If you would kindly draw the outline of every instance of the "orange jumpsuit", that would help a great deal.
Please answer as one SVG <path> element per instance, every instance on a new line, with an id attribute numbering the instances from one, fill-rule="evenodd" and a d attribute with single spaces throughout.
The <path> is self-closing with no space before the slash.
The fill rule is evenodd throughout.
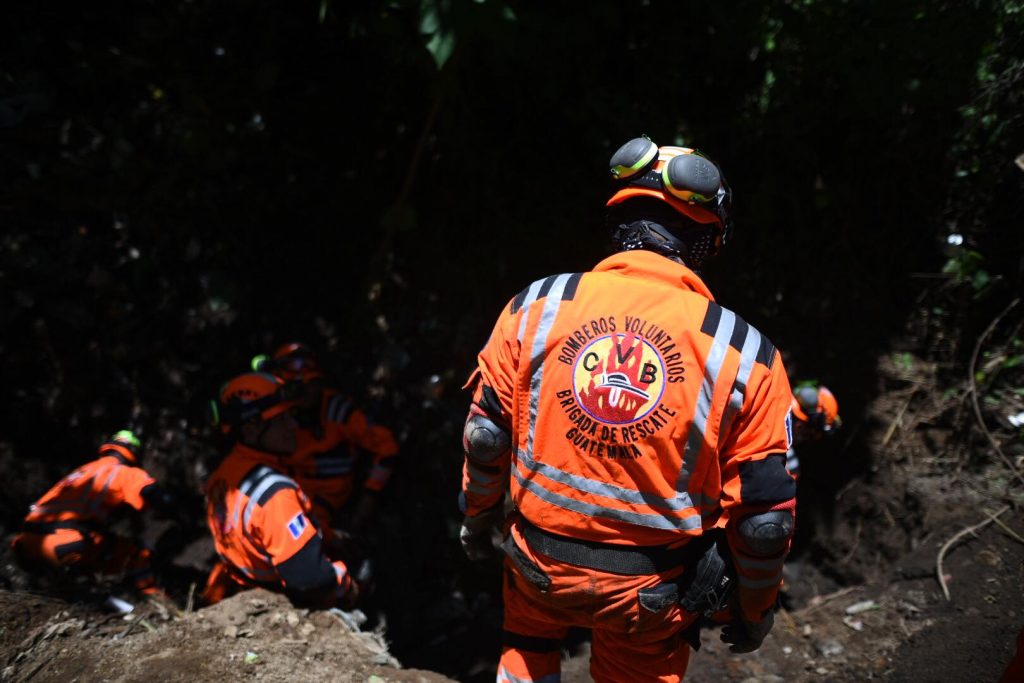
<path id="1" fill-rule="evenodd" d="M 352 581 L 343 562 L 332 562 L 324 555 L 322 534 L 312 518 L 310 501 L 295 482 L 279 470 L 279 457 L 237 444 L 207 481 L 206 488 L 208 522 L 220 560 L 208 580 L 203 600 L 213 603 L 242 588 L 261 587 L 284 592 L 297 602 L 318 606 L 329 606 L 345 595 L 352 586 Z"/>
<path id="2" fill-rule="evenodd" d="M 652 252 L 632 251 L 611 255 L 588 273 L 557 275 L 535 282 L 508 304 L 480 355 L 474 379 L 474 403 L 511 431 L 511 451 L 488 464 L 467 458 L 463 474 L 463 492 L 470 517 L 499 505 L 508 486 L 516 509 L 506 543 L 505 638 L 497 680 L 558 680 L 559 642 L 571 625 L 593 628 L 591 673 L 596 681 L 681 681 L 690 652 L 680 633 L 698 617 L 680 608 L 675 581 L 695 558 L 687 555 L 687 542 L 712 529 L 724 529 L 738 576 L 737 607 L 750 622 L 759 621 L 776 601 L 786 552 L 768 558 L 751 551 L 734 529 L 742 517 L 772 509 L 794 510 L 795 484 L 784 468 L 791 392 L 779 355 L 767 338 L 719 304 L 693 271 Z"/>
<path id="3" fill-rule="evenodd" d="M 151 552 L 129 539 L 109 533 L 105 529 L 113 512 L 125 506 L 139 512 L 147 505 L 142 492 L 156 480 L 136 464 L 128 448 L 110 442 L 100 448 L 99 458 L 80 467 L 62 479 L 32 505 L 23 525 L 23 531 L 14 538 L 13 546 L 19 558 L 30 565 L 114 574 L 124 573 L 142 594 L 158 593 L 150 564 Z"/>
<path id="4" fill-rule="evenodd" d="M 355 407 L 352 400 L 328 388 L 323 394 L 318 422 L 313 425 L 300 425 L 297 434 L 297 447 L 289 462 L 289 466 L 303 490 L 312 500 L 314 517 L 325 528 L 330 528 L 332 520 L 351 496 L 355 483 L 354 469 L 360 450 L 372 453 L 372 465 L 363 484 L 368 491 L 380 492 L 388 482 L 392 473 L 393 459 L 399 449 L 390 429 L 371 423 L 363 411 Z"/>

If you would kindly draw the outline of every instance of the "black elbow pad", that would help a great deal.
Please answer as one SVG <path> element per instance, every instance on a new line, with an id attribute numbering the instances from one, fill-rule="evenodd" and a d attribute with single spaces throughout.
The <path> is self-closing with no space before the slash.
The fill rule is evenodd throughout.
<path id="1" fill-rule="evenodd" d="M 766 557 L 778 555 L 784 551 L 793 532 L 794 522 L 792 513 L 787 510 L 774 510 L 747 517 L 740 522 L 737 529 L 738 534 L 753 554 Z"/>
<path id="2" fill-rule="evenodd" d="M 467 420 L 465 425 L 464 434 L 468 456 L 475 461 L 485 463 L 491 462 L 507 452 L 511 446 L 511 436 L 506 429 L 485 415 L 473 414 Z"/>

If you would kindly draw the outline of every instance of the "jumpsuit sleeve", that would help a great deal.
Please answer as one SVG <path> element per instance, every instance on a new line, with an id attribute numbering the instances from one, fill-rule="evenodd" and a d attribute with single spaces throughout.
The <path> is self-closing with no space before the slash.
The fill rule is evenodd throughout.
<path id="1" fill-rule="evenodd" d="M 146 505 L 146 501 L 142 493 L 143 489 L 150 485 L 155 483 L 155 479 L 142 468 L 125 465 L 120 465 L 106 493 L 108 501 L 113 508 L 122 505 L 127 505 L 137 511 L 141 511 Z"/>
<path id="2" fill-rule="evenodd" d="M 256 508 L 250 521 L 250 534 L 261 543 L 263 550 L 270 559 L 282 581 L 285 593 L 299 604 L 330 605 L 334 602 L 340 577 L 323 552 L 321 536 L 309 518 L 299 489 L 287 487 L 278 490 L 267 500 Z"/>
<path id="3" fill-rule="evenodd" d="M 478 365 L 466 385 L 474 393 L 467 422 L 476 416 L 486 417 L 512 438 L 515 388 L 520 352 L 517 331 L 522 312 L 514 313 L 511 301 L 498 319 L 488 341 L 478 356 Z M 463 442 L 465 456 L 462 481 L 462 493 L 466 516 L 475 516 L 501 504 L 508 482 L 511 460 L 511 450 L 483 455 L 474 453 L 464 431 Z"/>
<path id="4" fill-rule="evenodd" d="M 721 452 L 722 500 L 728 542 L 737 572 L 738 584 L 738 604 L 744 618 L 751 622 L 759 621 L 774 604 L 782 581 L 782 569 L 790 544 L 792 529 L 776 551 L 768 552 L 753 548 L 739 532 L 740 523 L 751 516 L 770 511 L 780 511 L 795 519 L 796 480 L 785 470 L 786 454 L 789 447 L 791 391 L 781 359 L 776 349 L 770 366 L 757 364 L 751 374 L 742 408 L 724 439 Z"/>
<path id="5" fill-rule="evenodd" d="M 382 491 L 390 479 L 394 464 L 394 457 L 398 452 L 398 444 L 391 430 L 384 426 L 373 423 L 362 410 L 354 408 L 345 426 L 352 442 L 372 455 L 372 466 L 364 483 L 366 489 L 377 492 Z"/>

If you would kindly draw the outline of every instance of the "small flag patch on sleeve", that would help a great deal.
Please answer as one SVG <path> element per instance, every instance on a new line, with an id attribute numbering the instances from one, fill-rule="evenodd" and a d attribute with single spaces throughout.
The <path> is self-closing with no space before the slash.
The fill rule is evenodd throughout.
<path id="1" fill-rule="evenodd" d="M 302 534 L 307 525 L 307 522 L 302 512 L 295 515 L 287 524 L 287 528 L 292 538 L 297 540 Z"/>

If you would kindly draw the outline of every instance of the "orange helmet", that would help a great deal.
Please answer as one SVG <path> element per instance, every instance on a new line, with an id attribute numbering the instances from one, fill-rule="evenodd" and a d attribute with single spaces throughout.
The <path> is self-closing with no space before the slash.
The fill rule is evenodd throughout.
<path id="1" fill-rule="evenodd" d="M 310 347 L 302 343 L 292 342 L 280 346 L 270 358 L 261 355 L 254 358 L 252 362 L 252 370 L 269 372 L 287 381 L 299 380 L 306 381 L 323 377 L 323 373 L 319 366 L 316 356 Z"/>
<path id="2" fill-rule="evenodd" d="M 617 150 L 609 162 L 610 172 L 619 186 L 605 205 L 612 208 L 632 199 L 651 198 L 664 203 L 694 223 L 711 228 L 703 242 L 690 244 L 691 257 L 698 262 L 705 256 L 714 254 L 731 236 L 732 229 L 731 206 L 731 190 L 717 165 L 698 151 L 687 147 L 671 146 L 659 147 L 647 137 L 632 139 Z"/>
<path id="3" fill-rule="evenodd" d="M 280 378 L 266 372 L 250 372 L 238 376 L 224 384 L 220 390 L 218 400 L 211 402 L 212 421 L 226 433 L 245 422 L 255 419 L 267 421 L 288 410 L 296 405 L 296 398 L 293 394 L 292 385 L 285 382 Z"/>
<path id="4" fill-rule="evenodd" d="M 132 464 L 137 464 L 142 445 L 141 442 L 135 434 L 129 430 L 120 430 L 113 435 L 109 441 L 103 443 L 98 450 L 100 455 L 112 453 L 120 456 Z"/>
<path id="5" fill-rule="evenodd" d="M 800 421 L 823 432 L 828 432 L 841 426 L 842 421 L 838 413 L 838 402 L 830 390 L 824 386 L 818 387 L 806 386 L 795 390 L 791 406 L 793 416 Z"/>

